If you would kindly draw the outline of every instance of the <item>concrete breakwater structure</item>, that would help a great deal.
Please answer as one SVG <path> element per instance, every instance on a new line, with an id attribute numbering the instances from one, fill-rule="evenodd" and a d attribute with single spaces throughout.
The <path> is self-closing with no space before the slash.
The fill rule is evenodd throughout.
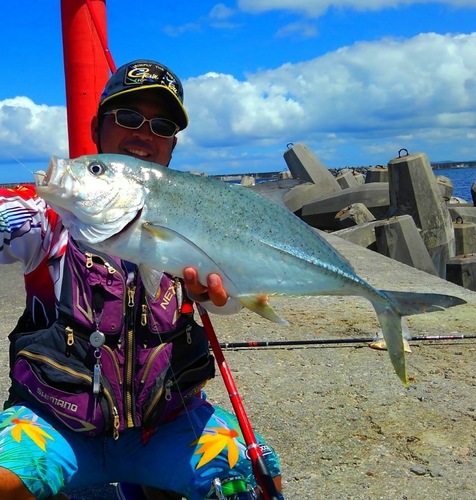
<path id="1" fill-rule="evenodd" d="M 302 142 L 287 149 L 283 157 L 291 174 L 271 183 L 257 184 L 251 187 L 276 202 L 285 206 L 313 228 L 330 233 L 408 265 L 447 280 L 471 290 L 476 291 L 476 208 L 473 204 L 452 198 L 453 185 L 447 177 L 435 175 L 428 159 L 424 153 L 409 153 L 404 149 L 385 166 L 380 165 L 369 169 L 364 173 L 349 169 L 340 170 L 335 176 Z"/>

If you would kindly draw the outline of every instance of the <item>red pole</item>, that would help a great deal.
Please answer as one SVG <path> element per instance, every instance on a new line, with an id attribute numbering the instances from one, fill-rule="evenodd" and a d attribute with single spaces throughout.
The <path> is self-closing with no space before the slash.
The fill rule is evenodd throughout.
<path id="1" fill-rule="evenodd" d="M 109 76 L 107 59 L 101 43 L 100 36 L 106 36 L 107 30 L 105 0 L 90 0 L 88 3 L 94 13 L 94 22 L 90 11 L 84 0 L 61 0 L 61 8 L 64 64 L 69 148 L 69 155 L 73 158 L 86 154 L 96 153 L 96 147 L 91 138 L 91 119 L 96 113 L 100 95 Z"/>

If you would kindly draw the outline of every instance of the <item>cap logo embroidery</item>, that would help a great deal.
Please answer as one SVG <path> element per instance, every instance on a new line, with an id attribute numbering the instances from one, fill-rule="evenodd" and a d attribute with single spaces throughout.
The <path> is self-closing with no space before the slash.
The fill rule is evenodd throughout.
<path id="1" fill-rule="evenodd" d="M 125 75 L 124 82 L 125 85 L 138 85 L 146 83 L 163 85 L 170 89 L 174 94 L 178 95 L 177 81 L 170 73 L 159 67 L 155 68 L 155 72 L 149 67 L 144 67 L 130 66 Z"/>

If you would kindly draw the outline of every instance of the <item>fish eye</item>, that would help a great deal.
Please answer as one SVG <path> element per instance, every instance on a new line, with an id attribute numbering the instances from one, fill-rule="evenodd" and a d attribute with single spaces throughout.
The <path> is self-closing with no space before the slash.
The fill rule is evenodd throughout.
<path id="1" fill-rule="evenodd" d="M 102 163 L 95 161 L 89 164 L 87 168 L 90 173 L 96 176 L 98 176 L 104 173 L 105 171 L 105 167 Z"/>

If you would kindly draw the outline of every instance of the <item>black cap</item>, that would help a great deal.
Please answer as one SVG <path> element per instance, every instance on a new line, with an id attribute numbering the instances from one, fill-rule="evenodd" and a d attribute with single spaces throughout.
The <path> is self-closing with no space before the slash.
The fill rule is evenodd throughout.
<path id="1" fill-rule="evenodd" d="M 183 87 L 178 77 L 165 66 L 157 62 L 146 60 L 136 60 L 119 67 L 108 81 L 100 98 L 99 104 L 99 108 L 111 99 L 132 92 L 149 89 L 156 89 L 166 101 L 169 105 L 171 114 L 170 118 L 178 125 L 181 130 L 185 129 L 188 124 L 188 117 L 185 109 L 183 105 Z"/>

